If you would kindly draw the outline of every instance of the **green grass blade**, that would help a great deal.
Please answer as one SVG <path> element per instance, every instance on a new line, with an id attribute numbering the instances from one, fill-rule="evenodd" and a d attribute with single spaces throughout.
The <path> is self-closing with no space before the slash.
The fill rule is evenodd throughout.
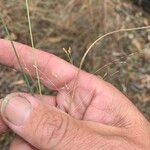
<path id="1" fill-rule="evenodd" d="M 31 44 L 34 51 L 35 49 L 33 37 L 32 28 L 30 15 L 29 4 L 28 0 L 26 0 L 26 6 L 28 21 L 28 23 L 30 35 Z M 41 85 L 40 80 L 38 69 L 36 58 L 34 56 L 34 65 L 36 70 L 36 74 L 38 82 L 38 86 L 39 94 L 42 95 Z"/>
<path id="2" fill-rule="evenodd" d="M 24 71 L 23 67 L 22 67 L 20 59 L 14 44 L 11 38 L 10 33 L 8 29 L 7 25 L 3 18 L 1 14 L 0 13 L 0 18 L 1 20 L 6 33 L 10 41 L 14 52 L 16 57 L 21 71 L 24 79 L 27 86 L 28 91 L 32 94 L 33 93 L 31 87 L 27 76 Z"/>

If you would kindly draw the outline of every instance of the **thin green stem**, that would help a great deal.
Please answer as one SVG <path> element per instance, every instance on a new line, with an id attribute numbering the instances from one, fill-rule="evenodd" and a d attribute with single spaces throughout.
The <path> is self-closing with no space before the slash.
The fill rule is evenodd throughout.
<path id="1" fill-rule="evenodd" d="M 27 86 L 28 91 L 32 94 L 32 92 L 33 94 L 32 89 L 29 82 L 27 75 L 25 73 L 23 68 L 18 54 L 13 41 L 12 41 L 9 30 L 8 29 L 7 25 L 5 21 L 1 15 L 0 13 L 0 18 L 1 20 L 6 33 L 10 41 L 14 52 L 16 57 L 21 71 L 24 79 Z"/>
<path id="2" fill-rule="evenodd" d="M 35 49 L 34 42 L 32 28 L 30 15 L 29 4 L 28 0 L 26 0 L 26 6 L 28 21 L 28 23 L 30 35 L 31 44 L 34 51 Z M 42 95 L 41 85 L 40 80 L 38 69 L 36 58 L 36 56 L 34 56 L 34 64 L 36 72 L 37 79 L 38 83 L 38 86 L 39 94 Z"/>

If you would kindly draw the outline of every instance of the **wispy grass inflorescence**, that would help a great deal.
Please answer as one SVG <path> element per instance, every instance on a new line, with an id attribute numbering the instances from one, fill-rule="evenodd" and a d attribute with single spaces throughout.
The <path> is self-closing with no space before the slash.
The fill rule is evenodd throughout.
<path id="1" fill-rule="evenodd" d="M 95 45 L 96 44 L 102 40 L 106 37 L 119 33 L 124 32 L 128 32 L 135 31 L 139 30 L 150 29 L 150 26 L 141 26 L 143 27 L 130 28 L 115 30 L 107 33 L 101 36 L 93 42 L 85 52 L 82 58 L 81 59 L 78 72 L 77 71 L 77 76 L 75 81 L 74 83 L 72 95 L 72 101 L 74 98 L 75 90 L 78 83 L 78 77 L 82 68 L 86 58 L 88 54 L 92 49 Z"/>
<path id="2" fill-rule="evenodd" d="M 9 30 L 6 23 L 1 14 L 0 15 L 0 19 L 2 22 L 4 28 L 9 40 L 10 40 L 12 47 L 16 57 L 21 71 L 25 82 L 27 87 L 29 93 L 30 92 L 32 95 L 33 93 L 33 92 L 28 79 L 27 75 L 25 73 L 22 65 L 18 54 L 13 41 L 11 38 Z"/>
<path id="3" fill-rule="evenodd" d="M 35 49 L 33 37 L 32 28 L 30 14 L 29 8 L 29 4 L 28 0 L 26 0 L 26 6 L 28 21 L 28 23 L 30 35 L 31 45 L 33 49 L 34 51 Z M 33 55 L 34 59 L 34 65 L 36 72 L 36 74 L 38 82 L 38 86 L 39 94 L 42 95 L 41 85 L 40 80 L 38 69 L 37 60 L 35 59 L 37 59 L 35 55 Z"/>
<path id="4" fill-rule="evenodd" d="M 131 28 L 121 29 L 110 32 L 107 33 L 101 36 L 93 42 L 85 52 L 80 62 L 79 70 L 80 69 L 81 70 L 84 63 L 85 59 L 89 52 L 90 52 L 97 42 L 101 41 L 102 39 L 108 36 L 110 36 L 117 33 L 124 32 L 136 31 L 137 30 L 150 29 L 150 26 L 143 26 L 141 27 Z"/>
<path id="5" fill-rule="evenodd" d="M 70 63 L 73 64 L 73 59 L 71 55 L 71 47 L 68 48 L 70 49 L 67 49 L 63 48 L 63 50 L 69 60 Z"/>

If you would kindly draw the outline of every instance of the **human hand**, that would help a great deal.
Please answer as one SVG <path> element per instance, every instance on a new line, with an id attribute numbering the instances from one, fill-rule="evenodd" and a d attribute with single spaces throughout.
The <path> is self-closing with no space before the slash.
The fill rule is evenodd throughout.
<path id="1" fill-rule="evenodd" d="M 150 124 L 129 100 L 120 92 L 110 84 L 88 73 L 81 71 L 77 79 L 78 68 L 51 54 L 42 51 L 36 50 L 35 53 L 38 65 L 41 82 L 50 89 L 56 90 L 58 93 L 56 97 L 50 96 L 41 96 L 37 95 L 33 96 L 23 93 L 17 93 L 8 95 L 1 103 L 1 114 L 2 118 L 0 122 L 0 133 L 7 131 L 7 126 L 17 134 L 18 136 L 13 142 L 10 148 L 12 150 L 30 150 L 34 149 L 45 150 L 54 149 L 75 150 L 79 149 L 84 150 L 111 150 L 115 149 L 120 150 L 149 150 L 150 146 Z M 36 76 L 35 67 L 33 67 L 33 59 L 32 48 L 21 44 L 15 43 L 15 46 L 18 52 L 20 59 L 26 72 L 35 77 Z M 16 58 L 9 41 L 0 39 L 0 63 L 19 70 L 19 66 Z M 75 91 L 74 88 L 74 83 L 78 83 L 75 86 Z"/>

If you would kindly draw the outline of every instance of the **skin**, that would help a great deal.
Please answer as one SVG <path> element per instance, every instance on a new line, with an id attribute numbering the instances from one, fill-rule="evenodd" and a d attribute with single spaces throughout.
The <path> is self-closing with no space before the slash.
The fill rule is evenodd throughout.
<path id="1" fill-rule="evenodd" d="M 13 131 L 18 135 L 9 148 L 12 150 L 33 150 L 31 149 L 47 150 L 51 149 L 58 150 L 62 149 L 65 150 L 75 150 L 79 149 L 86 150 L 124 150 L 128 149 L 137 150 L 150 150 L 150 124 L 131 102 L 123 94 L 110 84 L 100 79 L 93 75 L 83 71 L 81 71 L 77 79 L 78 68 L 51 54 L 39 50 L 35 50 L 34 53 L 38 65 L 40 78 L 41 82 L 50 89 L 57 91 L 57 95 L 55 97 L 51 96 L 42 96 L 36 95 L 32 96 L 29 94 L 23 93 L 19 93 L 28 99 L 33 108 L 30 116 L 21 127 L 12 125 L 4 116 L 1 112 L 0 125 L 0 133 L 7 132 L 8 129 Z M 18 53 L 25 72 L 35 77 L 36 77 L 35 67 L 33 67 L 33 52 L 31 47 L 22 44 L 14 43 Z M 13 51 L 10 42 L 2 39 L 0 39 L 0 64 L 2 64 L 18 70 L 20 69 Z M 8 96 L 12 98 L 12 95 Z"/>

